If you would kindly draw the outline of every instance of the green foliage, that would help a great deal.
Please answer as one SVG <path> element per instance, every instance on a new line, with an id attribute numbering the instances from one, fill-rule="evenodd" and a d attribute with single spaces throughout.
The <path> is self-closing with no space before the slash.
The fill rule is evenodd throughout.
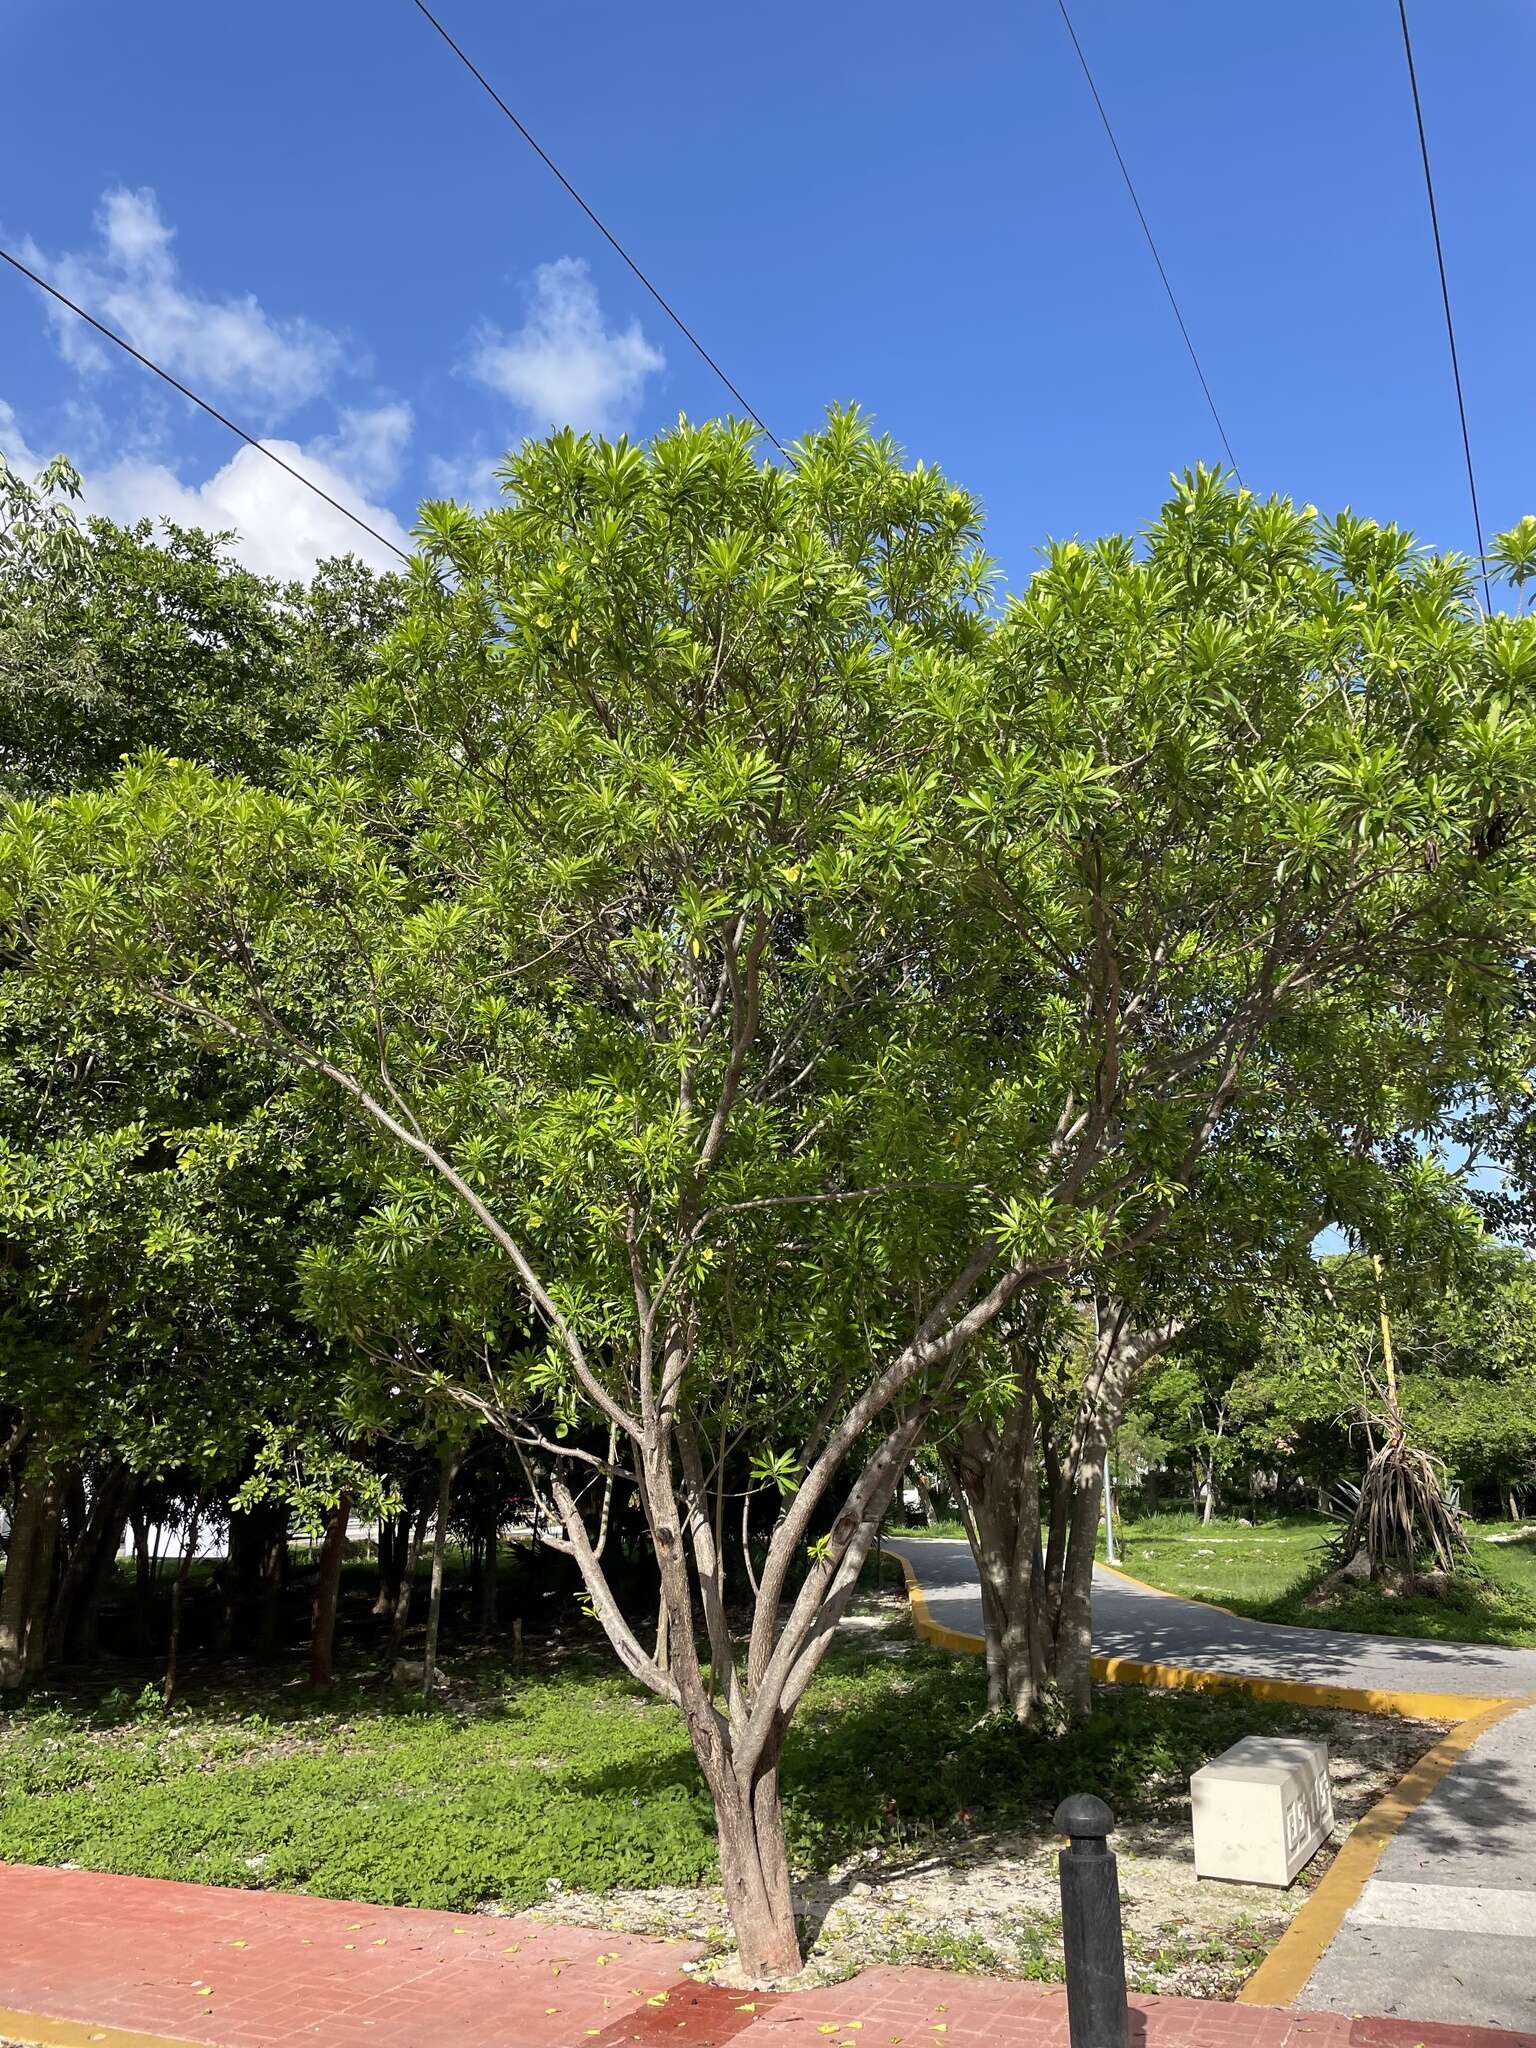
<path id="1" fill-rule="evenodd" d="M 317 1706 L 287 1690 L 140 1713 L 124 1698 L 93 1713 L 52 1705 L 16 1713 L 0 1736 L 0 1857 L 391 1903 L 466 1909 L 486 1900 L 527 1907 L 557 1885 L 571 1890 L 693 1884 L 715 1876 L 712 1815 L 675 1716 L 627 1683 L 576 1662 L 557 1677 L 482 1678 L 485 1694 L 464 1712 L 353 1691 Z M 820 1677 L 786 1751 L 786 1818 L 794 1864 L 817 1871 L 865 1846 L 920 1843 L 937 1831 L 1043 1830 L 1066 1792 L 1094 1783 L 1127 1821 L 1157 1816 L 1180 1803 L 1189 1772 L 1246 1732 L 1305 1732 L 1317 1718 L 1251 1701 L 1108 1691 L 1094 1719 L 1054 1738 L 999 1719 L 976 1725 L 984 1684 L 974 1663 L 926 1650 L 901 1660 L 838 1655 Z"/>

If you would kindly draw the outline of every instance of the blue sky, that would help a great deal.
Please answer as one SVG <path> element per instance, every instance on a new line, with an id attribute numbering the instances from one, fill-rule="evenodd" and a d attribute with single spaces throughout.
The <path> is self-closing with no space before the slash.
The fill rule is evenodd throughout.
<path id="1" fill-rule="evenodd" d="M 933 5 L 619 6 L 615 0 L 440 0 L 443 17 L 785 440 L 833 401 L 858 399 L 909 448 L 981 494 L 1005 573 L 1020 581 L 1041 538 L 1144 523 L 1171 469 L 1218 452 L 1214 432 L 1052 0 Z M 348 498 L 405 527 L 423 494 L 478 491 L 503 448 L 556 417 L 642 433 L 725 404 L 715 380 L 405 0 L 266 0 L 261 7 L 0 0 L 7 147 L 0 234 L 254 430 L 290 446 Z M 1287 6 L 1075 0 L 1076 17 L 1249 483 L 1405 521 L 1436 543 L 1470 547 L 1471 531 L 1394 0 L 1290 0 Z M 1536 14 L 1520 0 L 1413 1 L 1415 28 L 1488 529 L 1536 507 L 1528 222 L 1536 213 L 1536 148 L 1530 121 Z M 107 361 L 49 318 L 32 288 L 0 275 L 0 446 L 17 459 L 69 449 L 104 509 L 240 524 L 251 560 L 286 569 L 344 541 L 330 515 L 127 362 Z"/>

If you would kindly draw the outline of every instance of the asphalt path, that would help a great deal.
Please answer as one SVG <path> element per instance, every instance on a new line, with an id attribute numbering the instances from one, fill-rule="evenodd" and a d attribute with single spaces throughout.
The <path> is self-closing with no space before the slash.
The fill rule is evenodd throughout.
<path id="1" fill-rule="evenodd" d="M 1381 1693 L 1451 1696 L 1473 1713 L 1478 1700 L 1528 1698 L 1533 1703 L 1488 1727 L 1400 1826 L 1296 2000 L 1300 2008 L 1536 2032 L 1536 1651 L 1298 1628 L 1243 1619 L 1207 1604 L 1159 1592 L 1104 1569 L 1095 1569 L 1092 1640 L 1097 1656 L 1233 1676 Z M 887 1541 L 909 1564 L 933 1623 L 979 1639 L 982 1629 L 979 1577 L 967 1543 L 903 1537 Z"/>
<path id="2" fill-rule="evenodd" d="M 1339 1630 L 1300 1628 L 1243 1619 L 1203 1603 L 1159 1592 L 1099 1567 L 1094 1575 L 1093 1644 L 1095 1655 L 1235 1675 L 1384 1692 L 1453 1695 L 1469 1699 L 1536 1696 L 1536 1650 L 1358 1634 Z M 972 1553 L 964 1540 L 887 1537 L 886 1546 L 909 1561 L 934 1623 L 980 1638 L 982 1631 L 980 1585 Z"/>

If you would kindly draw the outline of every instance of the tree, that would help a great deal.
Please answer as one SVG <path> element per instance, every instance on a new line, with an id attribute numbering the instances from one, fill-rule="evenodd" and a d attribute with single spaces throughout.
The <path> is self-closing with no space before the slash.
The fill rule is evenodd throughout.
<path id="1" fill-rule="evenodd" d="M 1364 1132 L 1427 1132 L 1505 1057 L 1516 1021 L 1531 878 L 1525 844 L 1531 727 L 1522 707 L 1536 654 L 1529 620 L 1480 617 L 1464 559 L 1421 555 L 1399 530 L 1253 498 L 1201 473 L 1185 479 L 1138 553 L 1125 538 L 1054 549 L 953 705 L 965 780 L 952 856 L 963 889 L 994 904 L 1016 947 L 1015 976 L 994 985 L 996 1043 L 1021 1046 L 1016 1085 L 1037 1091 L 1035 1177 L 1023 1212 L 1046 1240 L 1074 1210 L 1083 1236 L 1072 1284 L 1083 1303 L 1111 1298 L 1098 1365 L 1056 1385 L 1032 1327 L 1007 1371 L 995 1357 L 952 1440 L 971 1503 L 982 1574 L 1000 1603 L 990 1696 L 1027 1719 L 1046 1687 L 1088 1705 L 1090 1574 L 1103 1461 L 1144 1365 L 1219 1272 L 1294 1254 L 1325 1223 L 1346 1156 Z M 1041 1481 L 1051 1541 L 1036 1548 Z"/>
<path id="2" fill-rule="evenodd" d="M 298 1325 L 297 1243 L 336 1191 L 305 1177 L 302 1134 L 274 1095 L 272 1061 L 210 1059 L 174 1023 L 84 992 L 64 1010 L 20 948 L 0 960 L 0 1423 L 31 1568 L 9 1571 L 0 1630 L 0 1688 L 19 1684 L 82 1637 L 132 1511 L 135 1479 L 196 1463 L 199 1486 L 237 1478 L 267 1415 L 323 1410 L 335 1388 L 313 1331 Z M 216 538 L 75 519 L 78 478 L 61 460 L 29 485 L 0 461 L 0 775 L 15 798 L 100 786 L 128 753 L 155 741 L 224 770 L 276 783 L 295 747 L 313 741 L 328 706 L 356 679 L 395 603 L 395 586 L 346 561 L 324 566 L 310 587 L 272 585 L 233 565 Z M 227 1359 L 238 1348 L 244 1370 L 232 1379 Z"/>
<path id="3" fill-rule="evenodd" d="M 1427 1017 L 1456 1048 L 1475 1037 L 1527 906 L 1519 848 L 1533 737 L 1505 697 L 1536 656 L 1523 621 L 1473 632 L 1463 566 L 1413 561 L 1402 537 L 1257 502 L 1204 475 L 1185 481 L 1139 559 L 1128 541 L 1055 550 L 1020 602 L 992 626 L 972 501 L 843 415 L 781 467 L 758 465 L 746 429 L 682 426 L 647 450 L 558 436 L 510 461 L 503 507 L 427 507 L 409 618 L 333 724 L 334 758 L 285 795 L 159 759 L 135 763 L 107 793 L 12 809 L 1 850 L 15 930 L 56 983 L 106 986 L 219 1042 L 282 1057 L 344 1098 L 389 1162 L 358 1242 L 495 1265 L 518 1304 L 486 1328 L 479 1364 L 425 1367 L 427 1391 L 481 1415 L 515 1444 L 625 1668 L 681 1711 L 717 1809 L 723 1874 L 747 1974 L 761 1982 L 798 1963 L 777 1781 L 781 1749 L 910 1454 L 986 1332 L 1034 1292 L 1129 1265 L 1182 1215 L 1211 1140 L 1269 1094 L 1355 1059 L 1397 1072 Z M 592 1526 L 613 1483 L 635 1489 L 659 1572 L 672 1649 L 664 1670 L 621 1611 Z M 762 1544 L 730 1475 L 742 1456 L 776 1516 Z M 727 1598 L 730 1549 L 752 1585 L 741 1628 Z"/>

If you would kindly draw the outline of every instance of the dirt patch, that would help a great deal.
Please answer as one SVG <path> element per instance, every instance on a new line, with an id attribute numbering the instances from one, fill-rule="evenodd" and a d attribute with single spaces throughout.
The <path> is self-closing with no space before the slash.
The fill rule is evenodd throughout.
<path id="1" fill-rule="evenodd" d="M 955 1829 L 936 1835 L 919 1849 L 867 1850 L 847 1864 L 801 1878 L 796 1888 L 807 1958 L 804 1984 L 837 1982 L 875 1964 L 920 1963 L 983 1974 L 1061 1981 L 1061 1937 L 1054 1833 L 1001 1835 Z M 1166 1802 L 1155 1819 L 1125 1826 L 1116 1836 L 1130 1983 L 1145 1992 L 1229 1999 L 1272 1947 L 1323 1875 L 1352 1827 L 1444 1731 L 1444 1724 L 1338 1712 L 1320 1716 L 1329 1742 L 1336 1824 L 1330 1841 L 1287 1892 L 1195 1878 L 1187 1792 Z M 555 1892 L 535 1913 L 552 1921 L 703 1942 L 710 1952 L 697 1968 L 706 1977 L 730 1966 L 730 1935 L 723 1894 L 717 1886 L 591 1893 Z M 898 1655 L 875 1622 L 870 1650 Z"/>

